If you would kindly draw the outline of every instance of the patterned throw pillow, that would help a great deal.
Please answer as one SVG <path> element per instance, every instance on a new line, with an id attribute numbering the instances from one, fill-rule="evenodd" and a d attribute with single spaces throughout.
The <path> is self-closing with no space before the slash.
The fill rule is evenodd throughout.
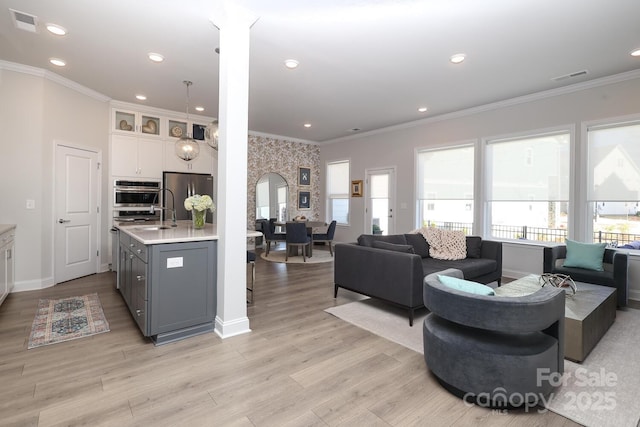
<path id="1" fill-rule="evenodd" d="M 425 237 L 430 247 L 429 254 L 432 258 L 446 260 L 456 260 L 465 259 L 467 255 L 466 239 L 463 231 L 447 230 L 442 230 L 435 228 L 424 228 L 420 231 Z"/>

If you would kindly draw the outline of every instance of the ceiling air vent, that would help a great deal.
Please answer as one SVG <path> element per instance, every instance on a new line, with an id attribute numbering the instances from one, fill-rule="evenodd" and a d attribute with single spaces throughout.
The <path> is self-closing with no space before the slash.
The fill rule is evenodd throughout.
<path id="1" fill-rule="evenodd" d="M 13 19 L 16 28 L 31 32 L 36 32 L 37 18 L 36 16 L 32 15 L 26 13 L 11 9 L 9 9 Z"/>
<path id="2" fill-rule="evenodd" d="M 588 74 L 588 70 L 580 70 L 582 71 L 578 71 L 564 75 L 552 78 L 552 80 L 557 82 L 562 81 L 568 79 L 574 78 Z"/>

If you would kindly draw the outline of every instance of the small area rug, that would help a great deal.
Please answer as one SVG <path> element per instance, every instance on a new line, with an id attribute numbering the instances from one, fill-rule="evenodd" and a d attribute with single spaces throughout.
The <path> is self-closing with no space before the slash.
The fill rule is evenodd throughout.
<path id="1" fill-rule="evenodd" d="M 302 263 L 310 264 L 332 262 L 333 258 L 328 249 L 321 249 L 314 247 L 312 257 L 306 257 L 306 262 L 303 261 L 302 255 L 290 256 L 286 262 L 285 259 L 285 251 L 270 251 L 268 257 L 266 256 L 266 252 L 262 252 L 261 258 L 267 261 L 274 262 L 292 264 L 304 264 Z"/>
<path id="2" fill-rule="evenodd" d="M 28 349 L 89 336 L 110 331 L 109 325 L 106 319 L 97 293 L 60 299 L 40 299 L 36 315 L 32 325 L 28 346 Z"/>
<path id="3" fill-rule="evenodd" d="M 565 360 L 565 374 L 562 385 L 553 395 L 546 408 L 562 416 L 586 426 L 621 426 L 635 427 L 639 425 L 640 417 L 640 400 L 637 395 L 640 382 L 640 311 L 632 308 L 617 312 L 617 317 L 610 329 L 582 364 Z M 413 327 L 409 327 L 407 311 L 374 299 L 366 299 L 326 309 L 326 312 L 366 330 L 418 352 L 423 353 L 422 323 L 428 312 L 424 309 L 416 313 Z"/>

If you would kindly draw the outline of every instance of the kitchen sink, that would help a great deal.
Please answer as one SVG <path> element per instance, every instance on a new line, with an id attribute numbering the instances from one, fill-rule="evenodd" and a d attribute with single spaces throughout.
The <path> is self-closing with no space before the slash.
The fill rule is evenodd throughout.
<path id="1" fill-rule="evenodd" d="M 136 229 L 141 230 L 148 231 L 152 231 L 169 229 L 172 227 L 166 226 L 144 226 L 142 227 L 136 227 Z"/>

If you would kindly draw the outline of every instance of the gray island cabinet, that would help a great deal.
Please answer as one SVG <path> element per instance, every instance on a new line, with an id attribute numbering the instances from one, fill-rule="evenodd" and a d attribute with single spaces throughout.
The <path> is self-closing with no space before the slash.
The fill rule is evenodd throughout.
<path id="1" fill-rule="evenodd" d="M 133 317 L 145 337 L 150 337 L 156 345 L 163 344 L 214 330 L 214 323 L 216 312 L 216 284 L 217 236 L 213 229 L 197 230 L 192 229 L 190 221 L 181 223 L 175 228 L 158 229 L 158 227 L 132 226 L 120 227 L 119 250 L 119 275 L 120 291 Z"/>

